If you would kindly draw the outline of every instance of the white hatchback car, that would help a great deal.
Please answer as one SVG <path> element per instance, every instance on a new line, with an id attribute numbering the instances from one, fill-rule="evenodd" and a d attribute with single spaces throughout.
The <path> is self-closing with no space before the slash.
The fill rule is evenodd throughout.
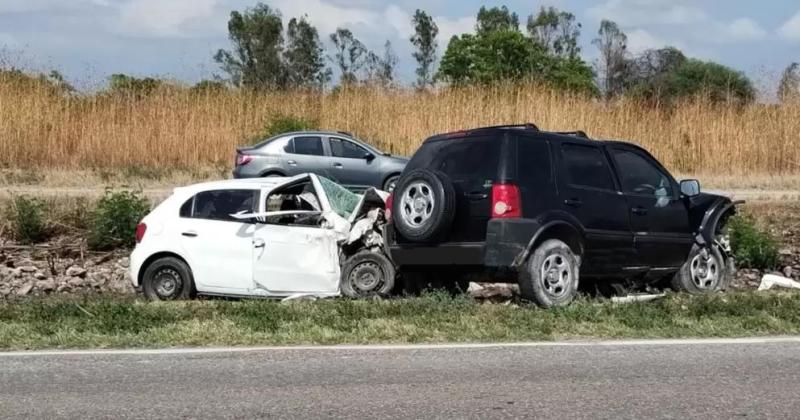
<path id="1" fill-rule="evenodd" d="M 141 221 L 136 230 L 136 246 L 131 255 L 131 277 L 134 287 L 141 288 L 147 298 L 154 300 L 185 299 L 197 294 L 235 296 L 285 297 L 300 294 L 323 296 L 347 295 L 353 297 L 388 294 L 394 286 L 395 268 L 387 256 L 381 231 L 386 193 L 371 189 L 361 195 L 352 193 L 334 182 L 312 174 L 304 174 L 289 178 L 238 179 L 204 183 L 179 188 Z"/>

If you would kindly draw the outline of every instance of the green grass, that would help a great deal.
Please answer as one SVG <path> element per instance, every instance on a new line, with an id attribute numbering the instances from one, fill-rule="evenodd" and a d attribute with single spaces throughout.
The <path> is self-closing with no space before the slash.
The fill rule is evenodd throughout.
<path id="1" fill-rule="evenodd" d="M 526 305 L 483 305 L 465 297 L 452 298 L 436 294 L 415 298 L 375 301 L 332 300 L 285 303 L 262 300 L 206 300 L 186 302 L 151 303 L 133 298 L 70 298 L 28 299 L 0 302 L 0 349 L 253 345 L 474 342 L 604 338 L 717 337 L 800 334 L 800 294 L 755 294 L 733 293 L 712 296 L 671 295 L 659 301 L 620 305 L 605 301 L 581 300 L 566 308 L 544 310 Z"/>

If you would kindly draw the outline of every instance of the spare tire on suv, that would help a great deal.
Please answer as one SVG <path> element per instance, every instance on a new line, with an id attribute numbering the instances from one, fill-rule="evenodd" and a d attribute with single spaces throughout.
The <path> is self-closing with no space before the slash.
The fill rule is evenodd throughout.
<path id="1" fill-rule="evenodd" d="M 454 187 L 448 176 L 441 171 L 425 169 L 416 169 L 402 176 L 395 187 L 392 206 L 392 215 L 394 224 L 397 231 L 403 238 L 415 242 L 435 242 L 441 240 L 451 227 L 455 213 L 456 199 Z"/>

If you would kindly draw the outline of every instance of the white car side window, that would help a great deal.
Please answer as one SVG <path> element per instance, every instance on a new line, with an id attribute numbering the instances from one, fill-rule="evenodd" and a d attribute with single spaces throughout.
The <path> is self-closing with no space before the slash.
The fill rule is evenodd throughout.
<path id="1" fill-rule="evenodd" d="M 199 219 L 238 222 L 240 221 L 230 215 L 245 212 L 254 212 L 258 210 L 258 200 L 260 191 L 253 189 L 228 189 L 226 190 L 213 190 L 200 192 L 182 205 L 180 212 L 180 217 L 189 217 Z"/>

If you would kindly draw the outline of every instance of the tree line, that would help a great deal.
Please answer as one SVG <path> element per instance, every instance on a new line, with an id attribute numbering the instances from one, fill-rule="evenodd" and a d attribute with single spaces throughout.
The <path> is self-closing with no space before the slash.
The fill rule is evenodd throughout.
<path id="1" fill-rule="evenodd" d="M 574 14 L 551 7 L 543 7 L 527 17 L 522 28 L 519 15 L 502 6 L 488 8 L 484 6 L 477 11 L 474 32 L 452 36 L 439 57 L 439 30 L 434 18 L 418 8 L 410 19 L 414 32 L 408 40 L 413 47 L 412 56 L 416 63 L 414 87 L 425 90 L 436 85 L 459 86 L 509 81 L 543 83 L 557 88 L 609 99 L 625 96 L 666 104 L 682 97 L 702 94 L 712 101 L 746 103 L 754 100 L 756 92 L 752 82 L 743 73 L 718 63 L 688 57 L 679 49 L 669 46 L 636 53 L 629 52 L 627 35 L 615 22 L 604 19 L 590 44 L 598 49 L 599 57 L 594 63 L 587 63 L 581 56 L 580 39 L 583 27 Z M 305 16 L 293 17 L 285 24 L 280 11 L 262 3 L 241 11 L 233 10 L 227 23 L 231 48 L 218 50 L 212 57 L 225 75 L 200 82 L 191 88 L 198 91 L 222 90 L 230 86 L 254 90 L 321 89 L 331 86 L 335 69 L 339 78 L 337 88 L 358 85 L 376 85 L 386 87 L 396 85 L 396 68 L 399 60 L 390 41 L 386 40 L 381 51 L 372 51 L 347 28 L 340 27 L 326 36 L 333 48 L 327 51 L 318 31 Z M 115 74 L 109 78 L 109 91 L 144 95 L 165 84 L 164 80 Z M 800 64 L 792 63 L 783 72 L 776 95 L 781 101 L 800 100 Z M 44 79 L 72 89 L 56 71 Z"/>
<path id="2" fill-rule="evenodd" d="M 519 16 L 504 6 L 486 8 L 478 9 L 474 33 L 455 35 L 449 40 L 442 56 L 438 57 L 438 25 L 426 11 L 417 9 L 411 19 L 414 33 L 409 40 L 413 47 L 412 56 L 417 63 L 415 86 L 423 90 L 437 83 L 455 86 L 511 81 L 541 82 L 557 88 L 611 98 L 627 95 L 659 103 L 667 103 L 681 97 L 703 94 L 714 102 L 731 101 L 746 103 L 754 100 L 756 92 L 752 82 L 743 73 L 717 63 L 688 57 L 677 48 L 668 46 L 635 54 L 629 51 L 627 36 L 615 22 L 604 19 L 591 44 L 598 49 L 599 59 L 590 64 L 581 57 L 580 39 L 582 28 L 574 14 L 551 7 L 543 7 L 536 13 L 529 15 L 522 29 Z M 372 84 L 387 86 L 394 84 L 398 59 L 387 39 L 382 55 L 371 51 L 347 28 L 338 28 L 329 37 L 334 49 L 327 55 L 317 30 L 303 17 L 290 19 L 284 32 L 281 13 L 262 3 L 243 12 L 232 11 L 228 25 L 232 49 L 218 51 L 214 58 L 226 74 L 226 80 L 235 86 L 257 89 L 322 88 L 333 79 L 330 64 L 340 75 L 339 85 Z M 781 99 L 800 97 L 800 65 L 794 63 L 784 72 L 778 94 Z"/>

